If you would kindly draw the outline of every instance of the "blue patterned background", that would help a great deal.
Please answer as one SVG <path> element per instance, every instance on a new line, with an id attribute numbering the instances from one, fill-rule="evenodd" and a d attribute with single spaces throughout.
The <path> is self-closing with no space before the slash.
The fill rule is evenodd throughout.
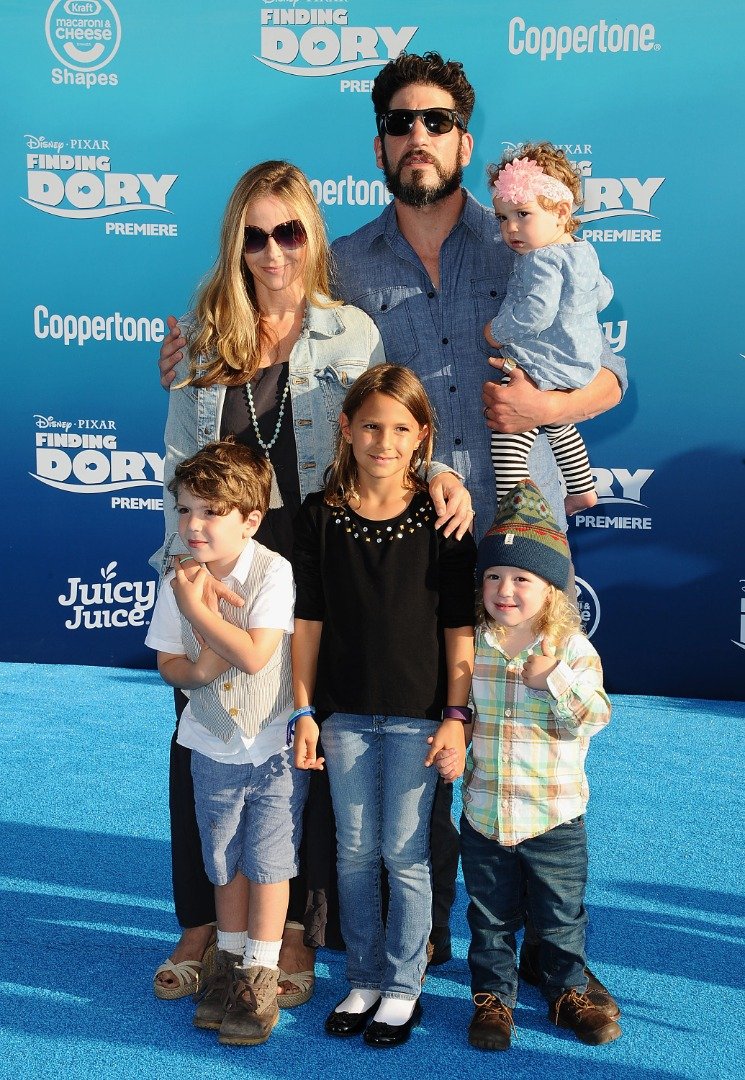
<path id="1" fill-rule="evenodd" d="M 152 666 L 142 642 L 155 588 L 147 560 L 162 536 L 160 475 L 166 395 L 158 386 L 156 359 L 166 313 L 183 313 L 216 252 L 219 221 L 228 193 L 245 168 L 268 157 L 287 157 L 314 179 L 331 237 L 351 231 L 379 212 L 384 194 L 372 152 L 374 126 L 368 86 L 380 65 L 403 46 L 462 60 L 478 95 L 471 129 L 477 146 L 465 183 L 486 203 L 485 165 L 511 143 L 543 137 L 566 147 L 585 175 L 584 236 L 593 241 L 617 295 L 602 317 L 613 343 L 627 357 L 632 385 L 621 407 L 583 427 L 602 497 L 598 507 L 570 526 L 582 610 L 615 692 L 740 698 L 745 644 L 742 423 L 745 367 L 736 249 L 743 239 L 739 181 L 745 162 L 740 130 L 742 12 L 731 2 L 629 3 L 549 2 L 379 0 L 197 3 L 192 0 L 62 0 L 51 3 L 3 4 L 2 138 L 6 273 L 4 433 L 7 519 L 3 590 L 11 602 L 2 629 L 2 660 Z"/>

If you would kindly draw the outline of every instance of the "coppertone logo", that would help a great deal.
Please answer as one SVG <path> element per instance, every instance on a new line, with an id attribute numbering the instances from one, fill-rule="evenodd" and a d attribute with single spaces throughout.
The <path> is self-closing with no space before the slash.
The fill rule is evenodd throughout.
<path id="1" fill-rule="evenodd" d="M 355 178 L 350 174 L 345 177 L 325 180 L 313 179 L 309 181 L 311 188 L 318 203 L 323 206 L 387 206 L 393 199 L 384 180 L 378 179 L 368 180 Z"/>
<path id="2" fill-rule="evenodd" d="M 35 470 L 29 474 L 39 482 L 61 491 L 77 494 L 106 494 L 132 488 L 149 487 L 162 488 L 164 460 L 158 453 L 119 448 L 115 420 L 107 419 L 61 419 L 35 414 Z M 112 507 L 126 509 L 155 509 L 155 506 L 129 506 L 130 500 L 112 499 Z M 162 509 L 162 499 L 143 501 L 160 503 Z"/>
<path id="3" fill-rule="evenodd" d="M 603 18 L 591 25 L 580 24 L 572 27 L 568 25 L 552 26 L 527 25 L 523 17 L 517 16 L 510 20 L 508 28 L 508 48 L 511 55 L 537 56 L 543 62 L 550 58 L 558 62 L 568 54 L 657 52 L 662 48 L 655 40 L 655 27 L 652 23 L 622 25 L 618 23 L 608 24 Z"/>
<path id="4" fill-rule="evenodd" d="M 148 211 L 171 215 L 166 203 L 171 189 L 178 178 L 177 174 L 126 173 L 112 171 L 108 140 L 74 139 L 69 143 L 26 134 L 27 195 L 20 197 L 32 207 L 49 215 L 71 219 L 94 219 Z M 177 226 L 148 223 L 120 223 L 106 222 L 106 232 L 134 235 L 175 235 Z M 90 148 L 94 149 L 92 153 L 78 152 Z"/>
<path id="5" fill-rule="evenodd" d="M 117 562 L 113 561 L 100 569 L 100 579 L 87 584 L 79 577 L 68 577 L 66 591 L 57 597 L 60 607 L 72 609 L 64 624 L 67 630 L 90 630 L 114 628 L 139 627 L 146 625 L 145 615 L 154 605 L 156 593 L 156 584 L 154 580 L 142 581 L 116 581 Z"/>
<path id="6" fill-rule="evenodd" d="M 597 594 L 587 581 L 576 576 L 575 583 L 578 609 L 587 638 L 592 638 L 600 622 L 600 604 Z"/>
<path id="7" fill-rule="evenodd" d="M 166 325 L 162 319 L 123 315 L 118 311 L 111 314 L 67 314 L 51 313 L 46 306 L 39 304 L 33 309 L 33 327 L 35 338 L 43 340 L 48 339 L 62 342 L 67 347 L 73 344 L 83 348 L 88 341 L 107 342 L 162 342 L 166 332 Z"/>
<path id="8" fill-rule="evenodd" d="M 322 4 L 295 0 L 263 0 L 260 16 L 260 54 L 254 58 L 269 68 L 294 76 L 311 77 L 331 76 L 382 65 L 405 50 L 418 30 L 418 26 L 405 26 L 395 29 L 389 26 L 350 26 L 348 8 L 331 3 Z M 359 80 L 342 80 L 341 91 L 370 89 Z"/>
<path id="9" fill-rule="evenodd" d="M 638 531 L 652 531 L 652 517 L 644 513 L 649 509 L 642 497 L 642 489 L 653 474 L 652 469 L 638 469 L 633 472 L 620 468 L 592 468 L 598 502 L 591 510 L 574 515 L 569 521 L 575 527 Z M 612 505 L 613 509 L 603 509 Z"/>
<path id="10" fill-rule="evenodd" d="M 52 83 L 83 86 L 88 89 L 94 86 L 117 85 L 119 76 L 114 73 L 98 73 L 115 57 L 121 42 L 121 26 L 117 10 L 109 0 L 55 0 L 48 9 L 45 24 L 46 39 L 52 53 L 65 67 L 52 69 Z"/>

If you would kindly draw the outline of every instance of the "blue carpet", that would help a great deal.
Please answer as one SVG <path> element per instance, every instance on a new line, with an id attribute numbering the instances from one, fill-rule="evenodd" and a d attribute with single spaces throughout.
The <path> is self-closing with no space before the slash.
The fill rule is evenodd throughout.
<path id="1" fill-rule="evenodd" d="M 2 947 L 0 954 L 0 1074 L 20 1080 L 32 1077 L 151 1077 L 261 1080 L 272 1077 L 370 1078 L 455 1075 L 465 1080 L 493 1073 L 514 1078 L 571 1077 L 575 1080 L 741 1077 L 745 1072 L 742 1050 L 745 921 L 743 917 L 742 778 L 743 704 L 615 696 L 612 725 L 593 740 L 588 761 L 592 796 L 588 819 L 591 849 L 589 954 L 593 968 L 615 993 L 623 1009 L 623 1038 L 608 1047 L 588 1048 L 549 1025 L 539 993 L 523 987 L 515 1017 L 519 1035 L 508 1054 L 489 1054 L 469 1048 L 464 1034 L 470 1017 L 464 891 L 461 883 L 453 919 L 456 957 L 426 979 L 423 1023 L 406 1047 L 385 1053 L 323 1035 L 322 1020 L 344 991 L 342 956 L 320 952 L 316 995 L 306 1007 L 284 1013 L 268 1044 L 254 1049 L 220 1048 L 213 1035 L 192 1028 L 190 1002 L 158 1002 L 151 994 L 152 973 L 177 937 L 170 901 L 167 819 L 167 746 L 171 728 L 171 693 L 153 672 L 113 669 L 5 664 L 2 673 L 0 888 Z"/>

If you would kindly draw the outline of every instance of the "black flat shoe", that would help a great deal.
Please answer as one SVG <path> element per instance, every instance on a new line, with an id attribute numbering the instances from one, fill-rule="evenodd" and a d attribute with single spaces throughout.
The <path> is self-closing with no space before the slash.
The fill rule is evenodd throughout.
<path id="1" fill-rule="evenodd" d="M 419 1000 L 417 999 L 412 1013 L 409 1019 L 402 1025 L 394 1025 L 373 1021 L 369 1024 L 364 1033 L 363 1040 L 367 1045 L 378 1048 L 386 1048 L 401 1045 L 408 1041 L 413 1028 L 419 1024 L 423 1010 Z"/>
<path id="2" fill-rule="evenodd" d="M 334 1010 L 329 1014 L 324 1023 L 324 1029 L 327 1033 L 336 1037 L 345 1037 L 357 1035 L 364 1031 L 370 1019 L 377 1010 L 380 1004 L 379 998 L 369 1009 L 362 1013 L 341 1012 Z"/>

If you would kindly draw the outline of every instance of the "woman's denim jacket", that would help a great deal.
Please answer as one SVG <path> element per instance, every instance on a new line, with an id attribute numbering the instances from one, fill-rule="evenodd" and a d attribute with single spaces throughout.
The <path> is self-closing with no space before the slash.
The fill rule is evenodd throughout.
<path id="1" fill-rule="evenodd" d="M 323 487 L 323 474 L 332 457 L 336 426 L 346 392 L 355 379 L 370 366 L 386 361 L 379 332 L 370 317 L 354 306 L 323 308 L 309 304 L 306 322 L 289 358 L 290 390 L 297 454 L 301 498 Z M 150 558 L 150 564 L 162 575 L 168 567 L 169 556 L 187 551 L 178 535 L 174 499 L 167 489 L 179 462 L 191 456 L 206 444 L 220 437 L 221 418 L 226 388 L 223 384 L 205 388 L 185 387 L 170 391 L 165 436 L 164 494 L 165 544 Z M 188 377 L 190 362 L 188 351 L 176 369 L 176 384 Z M 181 321 L 182 334 L 193 328 L 193 316 L 187 315 Z"/>

